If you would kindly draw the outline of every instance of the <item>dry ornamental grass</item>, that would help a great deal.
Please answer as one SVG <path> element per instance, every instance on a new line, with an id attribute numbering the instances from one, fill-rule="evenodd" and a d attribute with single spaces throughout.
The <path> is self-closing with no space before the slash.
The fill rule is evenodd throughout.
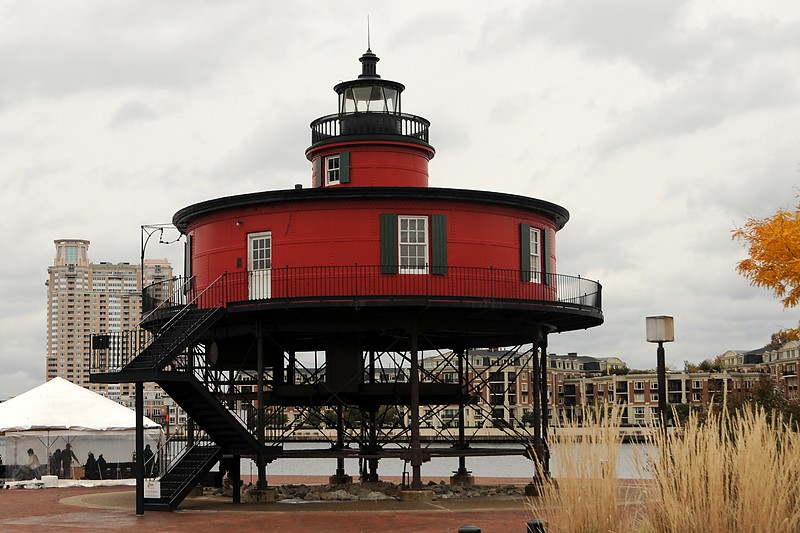
<path id="1" fill-rule="evenodd" d="M 549 533 L 562 532 L 670 533 L 677 532 L 737 533 L 800 532 L 800 435 L 781 421 L 773 421 L 763 410 L 747 409 L 731 416 L 725 410 L 702 421 L 692 414 L 684 426 L 666 436 L 657 428 L 652 428 L 647 442 L 637 447 L 636 466 L 639 476 L 647 480 L 636 489 L 638 496 L 632 494 L 630 484 L 623 484 L 616 474 L 616 466 L 620 456 L 619 408 L 599 416 L 594 412 L 585 412 L 583 424 L 570 423 L 559 429 L 560 438 L 552 450 L 558 476 L 555 483 L 545 483 L 540 497 L 531 501 L 534 514 L 547 520 Z"/>

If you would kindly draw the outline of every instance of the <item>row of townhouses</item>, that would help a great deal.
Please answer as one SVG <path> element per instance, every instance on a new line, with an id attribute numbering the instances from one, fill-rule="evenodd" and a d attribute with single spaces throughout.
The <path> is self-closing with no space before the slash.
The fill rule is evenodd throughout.
<path id="1" fill-rule="evenodd" d="M 598 358 L 570 353 L 565 355 L 547 354 L 547 393 L 550 423 L 554 425 L 581 415 L 584 408 L 612 402 L 622 407 L 622 423 L 630 426 L 645 425 L 658 418 L 659 395 L 657 373 L 653 371 L 630 370 L 619 357 Z M 789 400 L 798 398 L 797 366 L 800 361 L 800 343 L 793 341 L 776 350 L 764 348 L 750 351 L 730 350 L 718 357 L 715 371 L 667 371 L 667 400 L 670 405 L 701 406 L 726 393 L 748 391 L 764 379 L 770 379 L 774 385 L 780 387 Z M 501 350 L 470 351 L 469 364 L 465 372 L 467 388 L 481 397 L 480 403 L 464 407 L 466 426 L 479 426 L 489 421 L 496 425 L 524 425 L 527 415 L 533 408 L 530 353 L 509 355 Z M 446 354 L 425 359 L 422 366 L 439 380 L 454 382 L 457 375 Z M 437 414 L 431 411 L 427 421 L 430 426 L 446 426 L 456 419 L 460 406 L 448 406 Z"/>

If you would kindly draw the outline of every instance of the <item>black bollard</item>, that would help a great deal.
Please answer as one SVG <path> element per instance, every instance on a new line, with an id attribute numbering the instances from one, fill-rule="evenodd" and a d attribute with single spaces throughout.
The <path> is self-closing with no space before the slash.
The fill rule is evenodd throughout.
<path id="1" fill-rule="evenodd" d="M 481 528 L 478 527 L 473 525 L 466 525 L 468 526 L 463 526 L 459 527 L 458 532 L 459 533 L 481 533 Z"/>
<path id="2" fill-rule="evenodd" d="M 545 524 L 545 520 L 537 518 L 527 521 L 527 533 L 546 533 Z"/>

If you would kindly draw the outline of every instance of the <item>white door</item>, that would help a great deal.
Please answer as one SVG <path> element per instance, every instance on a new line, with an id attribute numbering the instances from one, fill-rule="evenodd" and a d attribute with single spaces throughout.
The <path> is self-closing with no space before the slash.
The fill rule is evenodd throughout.
<path id="1" fill-rule="evenodd" d="M 248 291 L 249 299 L 266 299 L 271 297 L 271 232 L 248 234 Z"/>

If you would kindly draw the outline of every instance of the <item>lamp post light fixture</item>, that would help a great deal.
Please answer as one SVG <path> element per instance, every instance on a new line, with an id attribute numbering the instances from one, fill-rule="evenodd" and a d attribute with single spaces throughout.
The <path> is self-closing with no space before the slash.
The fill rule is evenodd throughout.
<path id="1" fill-rule="evenodd" d="M 164 240 L 164 229 L 176 229 L 172 223 L 163 224 L 141 225 L 140 239 L 141 249 L 140 276 L 142 301 L 144 306 L 145 292 L 145 254 L 146 248 L 151 238 L 157 233 L 159 238 L 158 243 L 168 245 L 178 241 L 184 236 L 179 233 L 178 237 L 173 240 L 167 241 Z"/>
<path id="2" fill-rule="evenodd" d="M 663 343 L 674 341 L 674 324 L 673 317 L 669 316 L 652 316 L 646 318 L 646 336 L 647 342 L 658 343 L 657 354 L 657 370 L 659 394 L 659 413 L 663 432 L 666 437 L 667 430 L 667 421 L 670 417 L 668 411 L 665 358 L 665 354 Z"/>

